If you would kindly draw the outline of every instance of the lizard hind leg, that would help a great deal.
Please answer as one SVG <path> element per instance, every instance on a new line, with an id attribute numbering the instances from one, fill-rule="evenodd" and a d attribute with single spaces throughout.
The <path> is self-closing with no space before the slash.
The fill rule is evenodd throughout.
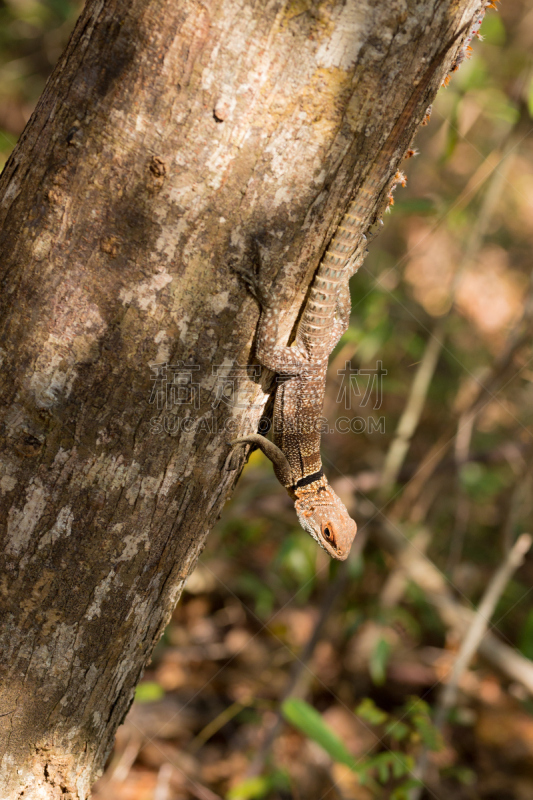
<path id="1" fill-rule="evenodd" d="M 276 476 L 282 485 L 289 488 L 293 483 L 291 469 L 288 460 L 280 448 L 260 434 L 251 434 L 235 440 L 230 443 L 233 449 L 239 445 L 251 444 L 257 446 L 269 459 L 272 462 Z M 239 465 L 239 458 L 235 450 L 232 450 L 226 461 L 226 468 L 232 470 L 237 469 Z"/>

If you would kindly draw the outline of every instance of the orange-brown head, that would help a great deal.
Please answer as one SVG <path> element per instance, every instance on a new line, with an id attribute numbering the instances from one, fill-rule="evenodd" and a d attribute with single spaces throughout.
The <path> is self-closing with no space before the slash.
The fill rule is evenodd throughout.
<path id="1" fill-rule="evenodd" d="M 294 493 L 296 497 L 295 506 L 299 521 L 303 529 L 307 531 L 330 556 L 339 560 L 343 560 L 347 558 L 357 530 L 356 524 L 351 518 L 344 504 L 329 485 L 326 480 L 322 479 L 317 487 L 312 484 L 302 489 L 296 489 Z"/>

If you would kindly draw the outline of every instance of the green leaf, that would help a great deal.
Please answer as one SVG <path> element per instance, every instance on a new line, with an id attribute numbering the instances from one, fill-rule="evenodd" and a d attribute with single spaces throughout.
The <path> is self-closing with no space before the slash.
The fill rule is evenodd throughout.
<path id="1" fill-rule="evenodd" d="M 365 564 L 363 555 L 362 553 L 354 557 L 350 558 L 347 563 L 347 567 L 350 581 L 354 582 L 362 578 L 364 574 L 364 568 Z"/>
<path id="2" fill-rule="evenodd" d="M 364 766 L 364 772 L 367 773 L 373 770 L 377 770 L 378 779 L 382 784 L 386 784 L 390 777 L 391 771 L 393 777 L 397 779 L 402 777 L 412 770 L 414 763 L 412 757 L 400 752 L 392 751 L 387 751 L 378 754 L 368 759 Z"/>
<path id="3" fill-rule="evenodd" d="M 376 758 L 377 762 L 376 766 L 377 766 L 378 777 L 381 783 L 384 784 L 388 781 L 389 777 L 389 762 L 388 753 L 384 753 L 377 757 Z"/>
<path id="4" fill-rule="evenodd" d="M 375 647 L 370 658 L 369 669 L 372 680 L 374 684 L 379 686 L 384 684 L 386 679 L 386 669 L 391 650 L 389 642 L 385 638 L 380 638 Z"/>
<path id="5" fill-rule="evenodd" d="M 459 474 L 460 481 L 465 490 L 471 497 L 479 502 L 487 502 L 500 492 L 505 488 L 505 484 L 497 469 L 492 469 L 479 463 L 473 462 L 469 462 L 461 467 Z"/>
<path id="6" fill-rule="evenodd" d="M 447 162 L 453 157 L 459 138 L 456 109 L 455 108 L 446 132 L 446 140 L 444 150 L 440 160 L 441 165 Z"/>
<path id="7" fill-rule="evenodd" d="M 385 729 L 385 733 L 396 741 L 401 741 L 406 738 L 409 732 L 409 728 L 406 724 L 399 720 L 391 720 Z"/>
<path id="8" fill-rule="evenodd" d="M 363 699 L 355 709 L 355 713 L 360 717 L 373 725 L 382 725 L 388 718 L 388 714 L 381 709 L 377 707 L 373 700 L 367 697 Z"/>
<path id="9" fill-rule="evenodd" d="M 308 547 L 308 543 L 307 539 L 303 541 L 298 530 L 298 534 L 291 542 L 293 547 L 285 552 L 282 564 L 284 569 L 288 572 L 296 583 L 302 588 L 309 583 L 308 592 L 314 586 L 316 570 L 315 564 L 316 556 L 316 552 Z"/>
<path id="10" fill-rule="evenodd" d="M 410 800 L 410 789 L 417 788 L 423 785 L 421 781 L 417 779 L 412 778 L 399 785 L 401 786 L 396 787 L 390 796 L 390 800 Z"/>
<path id="11" fill-rule="evenodd" d="M 423 700 L 415 695 L 413 695 L 408 697 L 403 707 L 404 713 L 407 717 L 412 718 L 416 714 L 424 714 L 427 716 L 431 716 L 431 706 Z"/>
<path id="12" fill-rule="evenodd" d="M 141 683 L 136 687 L 135 694 L 135 702 L 142 703 L 153 702 L 161 699 L 165 693 L 163 688 L 156 682 L 147 681 Z"/>
<path id="13" fill-rule="evenodd" d="M 254 573 L 248 572 L 242 572 L 237 583 L 239 591 L 252 597 L 255 603 L 255 611 L 259 617 L 264 618 L 269 616 L 272 612 L 274 605 L 274 594 L 270 587 L 258 578 Z"/>
<path id="14" fill-rule="evenodd" d="M 458 766 L 452 766 L 441 770 L 441 776 L 448 778 L 452 778 L 466 786 L 474 786 L 477 779 L 476 772 L 468 767 Z"/>
<path id="15" fill-rule="evenodd" d="M 354 759 L 334 732 L 324 721 L 321 715 L 311 706 L 303 700 L 295 698 L 290 698 L 282 704 L 281 709 L 284 718 L 291 724 L 322 747 L 334 761 L 344 764 L 354 771 L 359 772 Z"/>
<path id="16" fill-rule="evenodd" d="M 395 757 L 392 762 L 393 777 L 399 778 L 408 773 L 414 768 L 414 761 L 412 757 L 403 753 L 394 753 Z"/>
<path id="17" fill-rule="evenodd" d="M 272 786 L 271 782 L 267 777 L 261 776 L 251 778 L 247 779 L 231 789 L 227 794 L 227 800 L 252 800 L 263 797 L 271 790 Z"/>
<path id="18" fill-rule="evenodd" d="M 427 748 L 432 751 L 440 751 L 443 747 L 443 741 L 440 733 L 431 720 L 425 713 L 417 713 L 412 716 L 413 725 L 419 734 L 422 741 Z"/>

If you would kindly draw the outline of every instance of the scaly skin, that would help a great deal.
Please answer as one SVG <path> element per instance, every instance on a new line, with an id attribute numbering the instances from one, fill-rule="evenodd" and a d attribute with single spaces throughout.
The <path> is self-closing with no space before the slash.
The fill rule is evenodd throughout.
<path id="1" fill-rule="evenodd" d="M 375 205 L 375 200 L 389 182 L 398 149 L 403 155 L 409 144 L 405 130 L 414 114 L 423 115 L 426 105 L 421 102 L 449 45 L 433 58 L 393 127 L 381 151 L 364 179 L 355 199 L 351 201 L 329 244 L 316 273 L 304 311 L 298 325 L 294 342 L 289 347 L 279 344 L 278 327 L 279 309 L 273 299 L 267 297 L 257 278 L 243 272 L 243 277 L 261 306 L 262 312 L 258 328 L 256 355 L 262 365 L 286 377 L 277 387 L 273 421 L 273 443 L 258 434 L 252 434 L 234 441 L 232 445 L 248 443 L 257 445 L 272 461 L 276 475 L 295 502 L 295 508 L 301 525 L 334 559 L 343 560 L 347 558 L 357 529 L 345 506 L 329 485 L 323 473 L 320 454 L 321 418 L 328 358 L 348 325 L 350 312 L 349 278 L 354 274 L 362 260 L 366 241 L 364 234 L 369 225 L 369 216 Z"/>

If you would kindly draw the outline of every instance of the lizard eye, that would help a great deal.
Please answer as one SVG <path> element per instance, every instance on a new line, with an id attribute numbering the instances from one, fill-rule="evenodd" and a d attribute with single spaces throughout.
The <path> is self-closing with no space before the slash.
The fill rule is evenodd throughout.
<path id="1" fill-rule="evenodd" d="M 328 541 L 332 542 L 334 545 L 334 530 L 331 522 L 327 522 L 322 524 L 322 534 L 324 538 Z"/>

